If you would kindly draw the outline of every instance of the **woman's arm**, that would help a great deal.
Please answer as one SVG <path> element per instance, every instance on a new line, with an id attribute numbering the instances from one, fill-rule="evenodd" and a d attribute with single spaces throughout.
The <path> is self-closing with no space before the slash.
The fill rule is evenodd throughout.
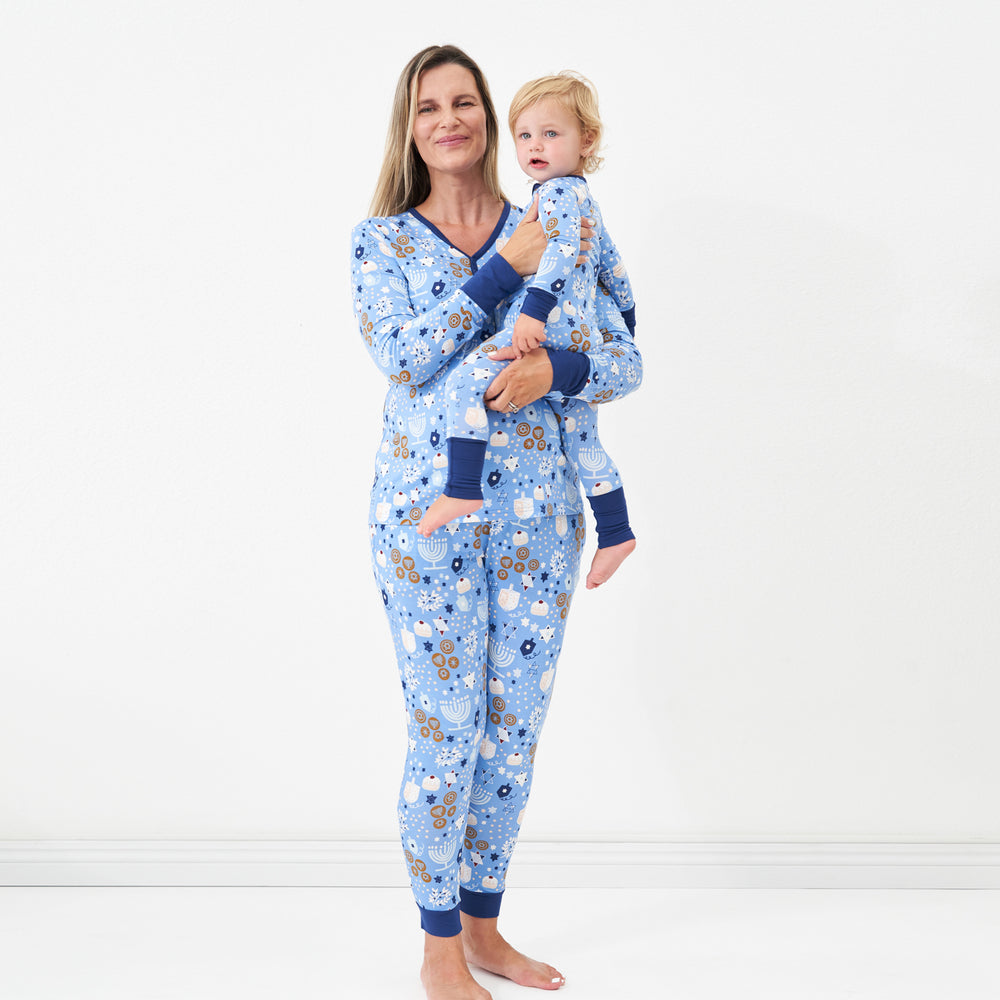
<path id="1" fill-rule="evenodd" d="M 412 302 L 410 280 L 418 282 L 417 289 L 434 280 L 433 267 L 402 269 L 402 258 L 411 244 L 408 235 L 386 231 L 386 224 L 370 219 L 358 224 L 352 232 L 352 298 L 362 337 L 371 356 L 382 372 L 392 381 L 418 385 L 427 380 L 450 359 L 465 339 L 491 322 L 493 308 L 521 284 L 521 279 L 505 259 L 496 254 L 474 276 L 465 268 L 466 279 L 427 310 L 418 313 Z M 457 277 L 464 277 L 458 257 L 452 268 L 458 268 Z"/>
<path id="2" fill-rule="evenodd" d="M 553 391 L 591 402 L 605 402 L 627 395 L 639 387 L 643 376 L 642 358 L 622 317 L 607 292 L 599 285 L 596 305 L 602 341 L 586 353 L 570 351 L 549 351 L 542 347 L 510 362 L 495 378 L 485 393 L 487 407 L 498 412 L 508 411 L 510 402 L 521 408 Z M 503 360 L 513 355 L 508 347 L 495 352 L 496 359 Z"/>

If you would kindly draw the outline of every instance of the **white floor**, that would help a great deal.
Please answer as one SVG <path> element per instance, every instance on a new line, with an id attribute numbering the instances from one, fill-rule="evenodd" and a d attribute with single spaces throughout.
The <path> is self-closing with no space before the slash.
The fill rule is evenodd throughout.
<path id="1" fill-rule="evenodd" d="M 1000 993 L 1000 890 L 860 890 L 750 889 L 562 890 L 520 889 L 506 896 L 501 928 L 520 949 L 559 967 L 568 980 L 561 995 L 576 1000 L 758 1000 L 897 1000 L 996 1000 Z M 421 939 L 412 902 L 406 889 L 280 888 L 110 888 L 0 887 L 0 996 L 5 1000 L 348 1000 L 423 1000 L 418 978 Z M 482 972 L 478 977 L 498 1000 L 541 995 Z"/>

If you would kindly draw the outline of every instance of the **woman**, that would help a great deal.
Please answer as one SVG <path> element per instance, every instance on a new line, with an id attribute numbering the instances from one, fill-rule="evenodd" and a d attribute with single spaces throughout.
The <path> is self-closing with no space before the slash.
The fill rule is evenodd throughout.
<path id="1" fill-rule="evenodd" d="M 498 124 L 485 80 L 475 62 L 454 46 L 433 46 L 417 54 L 404 69 L 397 87 L 384 163 L 373 203 L 374 216 L 354 227 L 352 291 L 361 331 L 372 358 L 389 380 L 370 513 L 374 573 L 383 597 L 397 653 L 409 728 L 409 748 L 399 802 L 400 831 L 426 943 L 421 978 L 430 1000 L 489 1000 L 469 972 L 467 960 L 524 985 L 556 990 L 565 982 L 556 969 L 516 952 L 496 931 L 504 880 L 529 795 L 537 741 L 545 717 L 585 533 L 579 495 L 561 449 L 556 413 L 543 397 L 550 389 L 594 402 L 614 398 L 638 386 L 642 364 L 618 314 L 602 298 L 604 342 L 588 354 L 537 350 L 503 368 L 482 373 L 491 415 L 485 473 L 486 499 L 481 519 L 451 523 L 427 540 L 413 530 L 445 480 L 443 384 L 450 369 L 496 330 L 505 300 L 537 266 L 546 240 L 528 212 L 523 224 L 500 190 L 497 176 Z"/>

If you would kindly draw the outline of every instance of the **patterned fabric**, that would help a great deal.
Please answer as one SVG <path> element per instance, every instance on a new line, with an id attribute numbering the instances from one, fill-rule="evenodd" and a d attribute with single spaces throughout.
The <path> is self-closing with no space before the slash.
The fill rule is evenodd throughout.
<path id="1" fill-rule="evenodd" d="M 394 217 L 366 219 L 352 230 L 352 295 L 361 333 L 371 357 L 389 381 L 383 412 L 383 436 L 376 454 L 369 520 L 378 523 L 415 523 L 440 493 L 446 479 L 444 388 L 448 372 L 501 325 L 509 303 L 501 299 L 485 309 L 463 288 L 506 242 L 521 215 L 517 209 L 505 209 L 496 229 L 482 249 L 470 258 L 455 249 L 432 225 L 412 211 Z M 575 513 L 581 510 L 575 475 L 562 455 L 558 421 L 550 400 L 541 400 L 516 415 L 488 412 L 489 445 L 486 456 L 484 517 L 529 517 Z M 609 296 L 597 295 L 597 343 L 588 354 L 591 376 L 576 398 L 598 403 L 627 394 L 640 385 L 643 361 Z"/>
<path id="2" fill-rule="evenodd" d="M 538 185 L 539 217 L 549 241 L 536 274 L 512 300 L 501 332 L 490 341 L 490 348 L 510 345 L 514 324 L 523 307 L 545 323 L 547 349 L 590 352 L 600 334 L 597 304 L 599 290 L 604 287 L 621 313 L 634 308 L 632 286 L 620 254 L 604 226 L 600 209 L 583 177 L 561 177 Z M 622 487 L 618 470 L 601 445 L 597 431 L 597 412 L 584 401 L 553 396 L 548 401 L 562 417 L 562 445 L 574 473 L 582 480 L 586 495 L 603 494 Z M 507 363 L 491 361 L 489 353 L 477 349 L 449 372 L 444 395 L 446 407 L 446 438 L 488 439 L 488 419 L 482 393 Z M 593 219 L 595 235 L 585 261 L 577 267 L 581 217 Z"/>
<path id="3" fill-rule="evenodd" d="M 431 539 L 421 539 L 413 529 L 446 480 L 444 388 L 449 371 L 502 325 L 511 291 L 494 278 L 511 269 L 497 255 L 521 216 L 507 205 L 485 246 L 470 257 L 453 248 L 440 232 L 416 212 L 362 221 L 352 231 L 352 296 L 365 347 L 389 383 L 383 411 L 383 434 L 376 455 L 370 510 L 374 573 L 390 621 L 406 703 L 410 739 L 398 817 L 417 904 L 442 922 L 425 927 L 433 933 L 458 933 L 458 890 L 498 902 L 528 794 L 535 750 L 547 707 L 585 532 L 575 478 L 563 455 L 558 418 L 549 399 L 523 407 L 517 415 L 489 413 L 485 479 L 488 488 L 480 521 L 448 524 Z M 576 398 L 598 403 L 633 391 L 642 379 L 642 360 L 609 296 L 597 295 L 597 346 L 587 354 L 591 376 Z"/>
<path id="4" fill-rule="evenodd" d="M 583 518 L 559 516 L 478 524 L 452 522 L 426 540 L 406 525 L 371 525 L 373 571 L 383 599 L 397 655 L 407 717 L 408 751 L 399 800 L 399 825 L 414 896 L 424 910 L 451 910 L 459 904 L 459 887 L 479 893 L 501 893 L 530 791 L 538 740 L 547 711 L 584 537 Z"/>
<path id="5" fill-rule="evenodd" d="M 524 296 L 548 301 L 551 311 L 546 317 L 546 337 L 558 337 L 562 343 L 552 345 L 564 349 L 590 350 L 585 344 L 594 341 L 594 305 L 598 281 L 623 313 L 635 306 L 631 283 L 620 254 L 605 226 L 600 208 L 583 177 L 571 176 L 547 180 L 536 188 L 539 202 L 539 218 L 549 241 L 538 270 L 525 288 Z M 581 219 L 584 215 L 593 221 L 595 233 L 585 263 L 576 268 L 580 238 Z M 547 294 L 557 297 L 560 311 L 555 313 L 556 302 L 546 299 Z"/>

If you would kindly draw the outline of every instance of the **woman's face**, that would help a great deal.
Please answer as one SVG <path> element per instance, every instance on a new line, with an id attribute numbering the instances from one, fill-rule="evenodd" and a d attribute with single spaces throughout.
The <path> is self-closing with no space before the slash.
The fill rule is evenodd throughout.
<path id="1" fill-rule="evenodd" d="M 473 170 L 481 170 L 481 162 L 485 154 L 487 141 L 485 109 L 473 76 L 469 70 L 456 64 L 443 64 L 424 72 L 419 79 L 413 137 L 417 151 L 432 176 L 436 173 L 460 174 Z"/>

